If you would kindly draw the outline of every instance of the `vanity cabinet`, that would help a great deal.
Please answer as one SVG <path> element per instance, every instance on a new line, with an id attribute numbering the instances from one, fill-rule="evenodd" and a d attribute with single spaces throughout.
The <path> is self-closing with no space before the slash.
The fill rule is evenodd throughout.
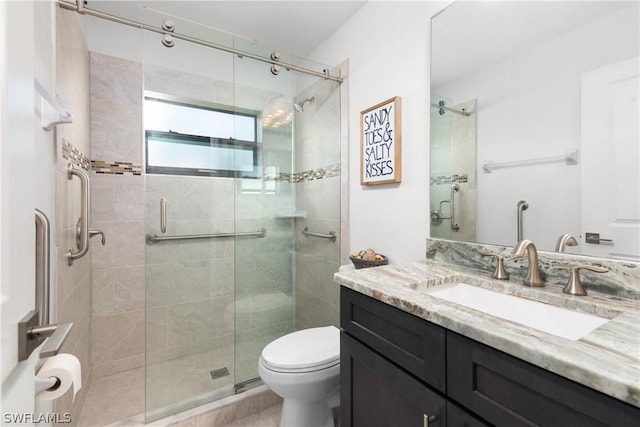
<path id="1" fill-rule="evenodd" d="M 640 426 L 640 409 L 521 360 L 347 288 L 341 287 L 341 425 L 345 427 L 400 426 L 438 427 L 525 426 Z"/>
<path id="2" fill-rule="evenodd" d="M 417 426 L 446 427 L 446 402 L 445 398 L 396 365 L 345 333 L 341 333 L 341 378 L 348 378 L 347 384 L 342 383 L 341 394 L 348 397 L 349 403 L 345 404 L 344 397 L 341 403 L 341 426 L 401 426 L 406 427 Z M 349 391 L 345 394 L 345 385 Z"/>

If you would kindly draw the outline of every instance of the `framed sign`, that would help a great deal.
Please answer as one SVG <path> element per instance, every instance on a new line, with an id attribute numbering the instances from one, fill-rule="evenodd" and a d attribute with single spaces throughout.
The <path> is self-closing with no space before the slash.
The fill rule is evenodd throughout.
<path id="1" fill-rule="evenodd" d="M 371 185 L 393 183 L 401 183 L 401 97 L 393 97 L 361 112 L 360 125 L 360 151 L 361 173 L 360 179 L 361 185 Z"/>

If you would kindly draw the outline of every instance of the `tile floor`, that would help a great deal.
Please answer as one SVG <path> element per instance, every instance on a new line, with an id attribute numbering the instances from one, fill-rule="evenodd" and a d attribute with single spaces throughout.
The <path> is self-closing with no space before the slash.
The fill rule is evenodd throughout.
<path id="1" fill-rule="evenodd" d="M 282 408 L 282 404 L 277 404 L 254 414 L 252 414 L 229 423 L 221 424 L 215 419 L 220 417 L 213 416 L 209 417 L 206 414 L 194 419 L 194 418 L 173 424 L 171 424 L 171 427 L 279 427 L 280 423 L 280 417 Z"/>

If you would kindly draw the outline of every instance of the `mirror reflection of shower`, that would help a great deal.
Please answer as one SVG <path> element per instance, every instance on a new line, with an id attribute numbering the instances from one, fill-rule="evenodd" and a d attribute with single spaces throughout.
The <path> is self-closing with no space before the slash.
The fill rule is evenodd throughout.
<path id="1" fill-rule="evenodd" d="M 314 96 L 307 98 L 298 103 L 294 103 L 294 107 L 296 111 L 300 112 L 304 112 L 304 106 L 307 102 L 308 103 L 312 106 L 315 102 L 315 97 Z"/>
<path id="2" fill-rule="evenodd" d="M 437 104 L 431 102 L 431 106 L 437 108 L 438 112 L 441 116 L 445 115 L 447 111 L 450 112 L 462 115 L 463 116 L 467 117 L 471 115 L 472 114 L 468 112 L 467 113 L 466 108 L 457 109 L 449 107 L 446 106 L 446 101 L 444 100 L 439 100 Z"/>
<path id="3" fill-rule="evenodd" d="M 434 95 L 431 99 L 431 130 L 430 211 L 431 237 L 459 240 L 464 236 L 475 237 L 476 233 L 475 220 L 476 210 L 476 99 L 463 102 L 454 102 L 450 99 Z"/>

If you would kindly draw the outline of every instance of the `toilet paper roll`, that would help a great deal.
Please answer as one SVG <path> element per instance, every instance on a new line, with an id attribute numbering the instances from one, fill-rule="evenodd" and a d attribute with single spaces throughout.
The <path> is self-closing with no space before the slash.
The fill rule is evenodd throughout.
<path id="1" fill-rule="evenodd" d="M 45 379 L 48 378 L 58 378 L 59 382 L 58 386 L 51 389 L 44 390 L 36 395 L 36 398 L 47 401 L 54 400 L 64 395 L 71 386 L 73 386 L 73 400 L 81 387 L 81 366 L 79 361 L 73 354 L 58 354 L 58 355 L 48 358 L 36 375 L 39 378 Z"/>

